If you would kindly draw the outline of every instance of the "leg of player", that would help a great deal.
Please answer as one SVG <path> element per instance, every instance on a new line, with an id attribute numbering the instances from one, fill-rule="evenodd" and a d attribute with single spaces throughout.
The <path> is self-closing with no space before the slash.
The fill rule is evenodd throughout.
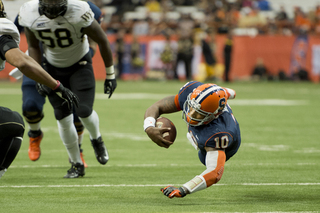
<path id="1" fill-rule="evenodd" d="M 1 113 L 0 122 L 0 179 L 9 167 L 15 158 L 21 146 L 22 141 L 25 128 L 23 119 L 20 114 L 9 109 L 4 107 L 0 107 L 0 115 Z"/>
<path id="2" fill-rule="evenodd" d="M 89 167 L 88 166 L 85 161 L 83 155 L 84 157 L 83 153 L 83 149 L 81 147 L 83 139 L 84 127 L 78 116 L 77 116 L 75 112 L 73 113 L 74 119 L 74 124 L 76 128 L 78 135 L 78 143 L 80 151 L 80 156 L 85 168 Z"/>
<path id="3" fill-rule="evenodd" d="M 60 136 L 67 150 L 72 165 L 70 169 L 68 171 L 64 178 L 76 178 L 84 176 L 85 172 L 84 170 L 84 166 L 80 156 L 80 152 L 78 144 L 78 135 L 75 127 L 73 124 L 73 115 L 71 114 L 57 121 Z"/>
<path id="4" fill-rule="evenodd" d="M 80 118 L 84 125 L 88 130 L 90 134 L 90 138 L 92 146 L 93 146 L 96 157 L 96 158 L 100 164 L 104 164 L 103 165 L 107 163 L 109 159 L 109 156 L 103 140 L 102 139 L 101 134 L 99 130 L 99 118 L 97 113 L 93 110 L 90 116 L 85 118 Z"/>
<path id="5" fill-rule="evenodd" d="M 88 53 L 82 60 L 88 61 L 79 67 L 78 66 L 78 71 L 73 74 L 70 78 L 70 86 L 72 90 L 81 100 L 79 107 L 75 109 L 82 123 L 89 133 L 92 146 L 93 146 L 96 158 L 100 164 L 105 164 L 109 161 L 109 156 L 105 145 L 100 133 L 99 126 L 99 118 L 97 113 L 93 110 L 93 106 L 95 94 L 95 80 L 93 70 L 91 57 Z"/>
<path id="6" fill-rule="evenodd" d="M 41 130 L 41 123 L 40 123 L 44 116 L 43 111 L 43 106 L 45 102 L 45 98 L 38 93 L 35 86 L 35 81 L 23 75 L 23 80 L 21 90 L 22 88 L 23 103 L 22 107 L 23 115 L 28 124 L 29 128 L 28 137 L 29 135 L 29 146 L 28 153 L 30 160 L 35 161 L 39 159 L 41 154 L 40 144 L 43 137 L 43 133 Z"/>
<path id="7" fill-rule="evenodd" d="M 61 105 L 61 98 L 54 93 L 49 93 L 48 98 L 54 110 L 55 117 L 57 121 L 59 133 L 64 145 L 65 145 L 67 151 L 72 164 L 71 168 L 67 172 L 64 178 L 76 178 L 81 177 L 85 175 L 85 169 L 82 161 L 80 156 L 80 152 L 78 144 L 78 135 L 76 129 L 74 125 L 74 120 L 72 112 L 72 108 L 70 111 L 67 105 Z"/>

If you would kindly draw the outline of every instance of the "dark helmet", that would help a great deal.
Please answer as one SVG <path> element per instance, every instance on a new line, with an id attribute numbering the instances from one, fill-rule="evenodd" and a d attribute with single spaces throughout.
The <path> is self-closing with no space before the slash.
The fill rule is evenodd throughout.
<path id="1" fill-rule="evenodd" d="M 53 19 L 65 13 L 67 9 L 67 0 L 39 0 L 39 8 L 40 14 L 44 15 L 50 19 Z"/>
<path id="2" fill-rule="evenodd" d="M 4 10 L 4 5 L 2 1 L 3 0 L 0 0 L 0 18 L 5 18 L 6 16 L 6 14 Z"/>

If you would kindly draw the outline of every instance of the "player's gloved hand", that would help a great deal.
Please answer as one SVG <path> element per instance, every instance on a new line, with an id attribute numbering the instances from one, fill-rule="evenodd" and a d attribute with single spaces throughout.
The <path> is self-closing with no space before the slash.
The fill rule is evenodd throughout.
<path id="1" fill-rule="evenodd" d="M 104 92 L 105 94 L 109 94 L 109 98 L 108 96 L 109 99 L 112 95 L 117 86 L 117 82 L 116 79 L 106 79 L 104 83 Z"/>
<path id="2" fill-rule="evenodd" d="M 60 85 L 55 89 L 53 90 L 60 98 L 64 100 L 62 104 L 63 105 L 67 104 L 69 110 L 73 108 L 73 106 L 74 104 L 77 108 L 79 104 L 79 99 L 72 91 L 67 88 L 66 88 L 59 82 Z"/>
<path id="3" fill-rule="evenodd" d="M 53 90 L 48 87 L 40 83 L 36 83 L 36 88 L 38 92 L 41 96 L 45 97 Z"/>
<path id="4" fill-rule="evenodd" d="M 180 187 L 178 188 L 170 185 L 164 188 L 161 188 L 161 190 L 165 196 L 169 197 L 170 199 L 174 197 L 185 197 L 187 194 L 184 188 L 182 187 Z"/>

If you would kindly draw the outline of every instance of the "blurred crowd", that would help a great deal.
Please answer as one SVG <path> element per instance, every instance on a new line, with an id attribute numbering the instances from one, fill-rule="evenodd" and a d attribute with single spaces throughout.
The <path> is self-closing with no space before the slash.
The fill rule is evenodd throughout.
<path id="1" fill-rule="evenodd" d="M 216 33 L 226 33 L 234 29 L 248 29 L 252 28 L 256 30 L 258 34 L 295 34 L 302 30 L 314 34 L 320 34 L 320 4 L 309 11 L 304 11 L 300 6 L 294 6 L 294 8 L 286 8 L 284 5 L 275 11 L 272 4 L 269 0 L 199 0 L 195 1 L 191 0 L 111 0 L 107 1 L 99 0 L 91 0 L 101 8 L 105 8 L 105 18 L 102 25 L 105 31 L 109 33 L 117 33 L 120 29 L 124 29 L 128 33 L 138 35 L 147 35 L 174 34 L 178 31 L 184 34 L 189 33 L 195 28 L 199 28 L 206 31 L 215 29 Z M 286 9 L 295 11 L 293 17 L 288 16 Z M 115 10 L 107 10 L 112 7 Z"/>

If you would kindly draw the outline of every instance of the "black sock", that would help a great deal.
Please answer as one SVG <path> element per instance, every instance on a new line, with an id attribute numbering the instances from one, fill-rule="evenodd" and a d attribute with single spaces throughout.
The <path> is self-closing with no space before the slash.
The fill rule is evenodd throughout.
<path id="1" fill-rule="evenodd" d="M 28 136 L 34 138 L 39 136 L 43 133 L 42 132 L 41 130 L 31 130 L 28 132 Z"/>

